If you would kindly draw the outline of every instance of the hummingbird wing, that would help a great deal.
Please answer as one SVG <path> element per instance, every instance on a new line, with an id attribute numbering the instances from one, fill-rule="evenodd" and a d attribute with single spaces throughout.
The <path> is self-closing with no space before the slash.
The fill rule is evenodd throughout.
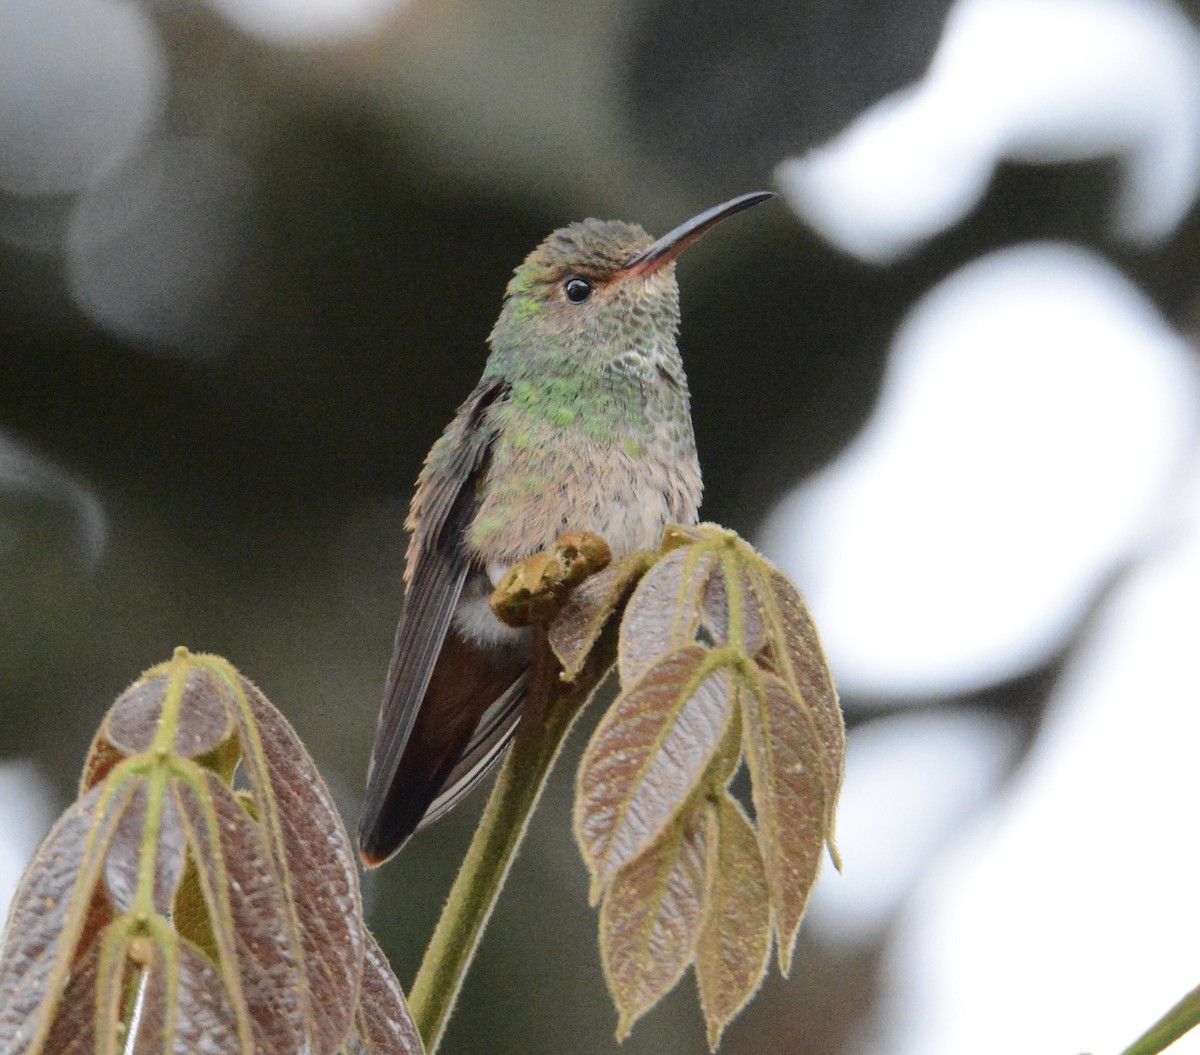
<path id="1" fill-rule="evenodd" d="M 411 834 L 432 823 L 448 811 L 482 779 L 501 756 L 515 730 L 525 697 L 529 662 L 528 649 L 507 647 L 492 648 L 464 639 L 453 626 L 448 631 L 405 750 L 400 758 L 394 783 L 397 791 L 388 820 L 394 838 L 400 838 L 392 852 Z"/>
<path id="2" fill-rule="evenodd" d="M 409 523 L 413 530 L 407 569 L 408 588 L 397 632 L 375 739 L 359 831 L 363 859 L 374 865 L 389 857 L 420 824 L 428 808 L 443 792 L 448 801 L 439 810 L 439 816 L 476 782 L 511 734 L 524 692 L 514 686 L 525 666 L 512 654 L 492 655 L 490 650 L 463 639 L 450 625 L 469 575 L 482 575 L 467 549 L 464 536 L 477 508 L 476 483 L 485 466 L 495 435 L 485 427 L 486 410 L 505 395 L 509 386 L 500 378 L 480 383 L 431 453 L 415 497 Z M 467 767 L 458 777 L 466 782 L 461 791 L 452 777 L 460 761 Z"/>
<path id="3" fill-rule="evenodd" d="M 465 749 L 443 782 L 437 796 L 429 806 L 417 827 L 418 831 L 433 823 L 455 806 L 490 770 L 500 758 L 515 732 L 526 694 L 528 678 L 528 664 L 522 661 L 520 670 L 516 677 L 487 710 L 476 726 Z"/>

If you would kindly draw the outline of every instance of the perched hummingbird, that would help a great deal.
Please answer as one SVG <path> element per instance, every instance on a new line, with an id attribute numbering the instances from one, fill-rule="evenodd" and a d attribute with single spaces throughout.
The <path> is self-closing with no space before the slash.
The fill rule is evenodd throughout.
<path id="1" fill-rule="evenodd" d="M 490 612 L 489 595 L 511 566 L 550 547 L 567 531 L 592 531 L 606 539 L 615 560 L 658 544 L 666 523 L 695 524 L 702 490 L 683 364 L 676 343 L 680 307 L 673 260 L 722 219 L 774 196 L 756 191 L 706 210 L 654 242 L 638 225 L 589 219 L 555 231 L 517 267 L 489 342 L 491 350 L 481 380 L 426 458 L 406 524 L 411 533 L 404 576 L 407 587 L 375 738 L 359 835 L 363 860 L 372 867 L 389 858 L 413 833 L 450 809 L 496 762 L 515 731 L 523 703 L 531 656 L 531 631 L 509 629 Z"/>

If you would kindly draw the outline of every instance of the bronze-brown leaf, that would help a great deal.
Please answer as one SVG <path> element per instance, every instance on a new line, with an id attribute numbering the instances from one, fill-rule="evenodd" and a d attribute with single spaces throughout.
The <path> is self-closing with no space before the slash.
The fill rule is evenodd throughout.
<path id="1" fill-rule="evenodd" d="M 102 732 L 106 739 L 127 757 L 149 749 L 156 736 L 169 683 L 164 664 L 153 668 L 145 673 L 119 696 L 106 716 L 102 726 Z"/>
<path id="2" fill-rule="evenodd" d="M 716 645 L 731 643 L 740 645 L 747 654 L 753 655 L 762 647 L 764 640 L 764 628 L 763 617 L 753 578 L 748 572 L 736 548 L 728 546 L 709 577 L 702 601 L 702 621 Z M 730 634 L 731 602 L 737 604 L 737 634 Z M 731 596 L 729 585 L 731 579 L 737 596 Z"/>
<path id="3" fill-rule="evenodd" d="M 27 870 L 13 899 L 0 953 L 0 1052 L 14 1054 L 38 1046 L 47 1033 L 71 964 L 98 936 L 84 933 L 106 853 L 119 818 L 134 788 L 128 780 L 120 788 L 96 787 L 65 811 L 47 836 Z"/>
<path id="4" fill-rule="evenodd" d="M 424 1046 L 395 975 L 374 938 L 367 933 L 362 982 L 358 1007 L 355 1013 L 355 1030 L 345 1050 L 350 1055 L 424 1055 Z"/>
<path id="5" fill-rule="evenodd" d="M 600 944 L 605 975 L 619 1014 L 618 1039 L 626 1037 L 635 1021 L 673 988 L 691 961 L 700 927 L 705 889 L 706 829 L 703 810 L 684 813 L 652 846 L 618 871 L 606 893 L 600 915 Z"/>
<path id="6" fill-rule="evenodd" d="M 742 706 L 745 717 L 746 751 L 751 777 L 753 799 L 776 924 L 780 970 L 787 975 L 796 937 L 816 877 L 825 836 L 826 804 L 822 752 L 809 723 L 788 686 L 773 674 L 761 673 L 752 690 L 742 692 Z"/>
<path id="7" fill-rule="evenodd" d="M 685 545 L 668 553 L 643 576 L 628 603 L 621 623 L 618 656 L 621 683 L 627 689 L 657 660 L 675 648 L 692 643 L 700 615 L 700 601 L 716 559 L 713 549 L 703 546 Z"/>
<path id="8" fill-rule="evenodd" d="M 699 644 L 677 649 L 657 661 L 631 688 L 622 693 L 599 724 L 585 752 L 579 773 L 575 813 L 575 833 L 592 874 L 594 898 L 622 865 L 639 855 L 659 834 L 688 799 L 704 775 L 733 716 L 732 677 L 727 669 L 706 662 L 712 654 Z"/>
<path id="9" fill-rule="evenodd" d="M 826 794 L 825 803 L 826 840 L 835 866 L 840 869 L 840 861 L 833 840 L 836 806 L 844 774 L 845 729 L 836 691 L 822 651 L 816 628 L 800 593 L 787 577 L 766 562 L 761 562 L 757 570 L 764 611 L 773 639 L 771 648 L 778 675 L 790 685 L 799 707 L 811 723 L 821 751 L 823 780 Z"/>
<path id="10" fill-rule="evenodd" d="M 826 841 L 835 865 L 840 865 L 832 839 L 835 806 L 842 779 L 845 736 L 837 698 L 811 618 L 796 587 L 735 534 L 712 524 L 666 531 L 659 561 L 645 574 L 627 602 L 619 633 L 618 663 L 623 690 L 600 723 L 583 757 L 577 789 L 575 831 L 592 877 L 592 898 L 611 891 L 622 875 L 648 865 L 645 858 L 677 829 L 681 814 L 707 802 L 709 881 L 702 934 L 694 955 L 711 1046 L 757 988 L 764 973 L 774 931 L 781 968 L 786 974 Z M 748 765 L 758 830 L 729 793 L 729 784 L 744 758 Z M 676 729 L 685 704 L 701 687 L 712 690 L 702 731 Z"/>
<path id="11" fill-rule="evenodd" d="M 126 755 L 109 741 L 105 733 L 105 729 L 102 725 L 94 735 L 83 769 L 78 789 L 78 796 L 82 797 L 85 793 L 107 777 L 116 765 L 123 761 Z"/>
<path id="12" fill-rule="evenodd" d="M 563 680 L 573 681 L 579 674 L 610 619 L 652 562 L 651 554 L 640 552 L 588 578 L 573 591 L 549 629 L 549 642 L 563 670 Z"/>
<path id="13" fill-rule="evenodd" d="M 708 805 L 707 885 L 703 920 L 695 954 L 696 977 L 706 1023 L 709 1048 L 715 1051 L 725 1028 L 753 996 L 766 973 L 770 951 L 770 904 L 765 871 L 757 836 L 740 805 L 726 794 Z"/>
<path id="14" fill-rule="evenodd" d="M 105 861 L 105 882 L 113 904 L 120 911 L 128 911 L 133 908 L 142 866 L 143 852 L 149 848 L 154 856 L 155 874 L 153 908 L 164 915 L 170 910 L 183 872 L 185 843 L 183 829 L 173 798 L 168 795 L 163 798 L 161 809 L 153 819 L 152 840 L 148 847 L 145 840 L 147 834 L 149 783 L 140 779 L 120 818 Z"/>
<path id="15" fill-rule="evenodd" d="M 202 793 L 179 782 L 175 789 L 207 909 L 219 958 L 218 966 L 243 1045 L 271 1055 L 300 1051 L 304 1043 L 301 988 L 303 980 L 287 938 L 291 925 L 282 891 L 283 885 L 261 831 L 240 806 L 233 792 L 212 774 L 206 774 Z"/>
<path id="16" fill-rule="evenodd" d="M 93 742 L 81 795 L 44 841 L 18 890 L 0 953 L 0 1054 L 44 1053 L 52 1030 L 55 1044 L 113 1055 L 122 1047 L 136 989 L 141 986 L 142 1012 L 133 1050 L 182 1053 L 205 1049 L 266 1055 L 333 1055 L 350 1034 L 358 1002 L 365 936 L 353 852 L 327 790 L 285 719 L 223 659 L 177 650 L 172 660 L 149 671 L 117 701 Z M 240 759 L 252 790 L 235 793 L 228 784 Z"/>
<path id="17" fill-rule="evenodd" d="M 99 944 L 93 943 L 72 971 L 55 1016 L 43 1050 L 54 1055 L 95 1055 L 99 1048 L 96 1033 L 96 1006 L 97 966 L 99 958 Z M 10 1047 L 6 1045 L 2 1048 L 6 1055 L 28 1049 L 20 1046 Z"/>
<path id="18" fill-rule="evenodd" d="M 145 978 L 141 1012 L 132 1055 L 190 1055 L 203 1051 L 237 1053 L 239 1049 L 236 1016 L 222 978 L 210 960 L 190 942 L 179 939 L 175 949 L 175 964 L 168 963 L 157 946 L 153 946 L 144 966 Z"/>
<path id="19" fill-rule="evenodd" d="M 105 721 L 104 730 L 109 741 L 128 756 L 148 750 L 154 743 L 167 692 L 172 690 L 171 669 L 183 662 L 190 668 L 179 690 L 178 717 L 172 749 L 181 756 L 191 758 L 212 750 L 228 736 L 230 729 L 230 712 L 233 700 L 227 686 L 202 665 L 203 657 L 194 657 L 182 650 L 174 659 L 150 670 L 119 697 Z"/>
<path id="20" fill-rule="evenodd" d="M 336 1051 L 351 1028 L 362 971 L 365 927 L 363 923 L 356 860 L 331 795 L 291 726 L 248 680 L 237 676 L 247 707 L 236 715 L 243 746 L 243 766 L 253 795 L 257 818 L 267 838 L 276 873 L 282 877 L 281 890 L 288 903 L 289 927 L 285 934 L 299 945 L 292 950 L 302 982 L 301 987 L 306 1034 L 315 1053 L 326 1055 Z"/>
<path id="21" fill-rule="evenodd" d="M 186 649 L 178 649 L 172 659 L 147 671 L 117 699 L 95 736 L 87 757 L 80 784 L 81 795 L 106 777 L 115 765 L 123 759 L 150 750 L 156 742 L 165 708 L 171 712 L 175 728 L 171 750 L 183 758 L 214 756 L 223 749 L 233 762 L 238 753 L 231 743 L 231 709 L 233 698 L 224 683 L 203 666 L 203 657 L 192 656 Z M 168 701 L 168 693 L 176 695 Z"/>

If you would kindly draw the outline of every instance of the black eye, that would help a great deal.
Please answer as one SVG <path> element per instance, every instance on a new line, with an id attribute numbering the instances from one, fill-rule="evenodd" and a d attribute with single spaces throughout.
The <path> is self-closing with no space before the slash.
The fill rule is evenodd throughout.
<path id="1" fill-rule="evenodd" d="M 591 282 L 584 278 L 576 276 L 568 279 L 564 284 L 564 292 L 569 301 L 576 304 L 582 303 L 589 298 L 593 290 Z"/>

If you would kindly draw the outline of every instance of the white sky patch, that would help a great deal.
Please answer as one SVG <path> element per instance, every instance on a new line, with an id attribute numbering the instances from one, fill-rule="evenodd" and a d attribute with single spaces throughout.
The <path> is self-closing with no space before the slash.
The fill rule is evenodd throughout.
<path id="1" fill-rule="evenodd" d="M 939 712 L 935 714 L 910 714 L 872 721 L 853 730 L 849 736 L 846 779 L 837 814 L 837 843 L 845 865 L 842 875 L 825 865 L 805 924 L 830 945 L 874 942 L 910 894 L 925 865 L 996 786 L 1014 750 L 1013 733 L 1000 721 L 970 712 Z"/>
<path id="2" fill-rule="evenodd" d="M 781 503 L 764 527 L 763 546 L 801 585 L 815 616 L 835 676 L 843 692 L 894 695 L 968 691 L 1023 672 L 1059 648 L 1105 578 L 1146 537 L 1195 442 L 1198 428 L 1196 373 L 1189 350 L 1122 275 L 1089 252 L 1055 244 L 1034 244 L 991 254 L 953 274 L 919 301 L 896 335 L 877 414 L 845 454 Z"/>
<path id="3" fill-rule="evenodd" d="M 1121 156 L 1124 174 L 1113 221 L 1119 234 L 1136 241 L 1153 242 L 1169 235 L 1195 200 L 1200 182 L 1200 36 L 1183 13 L 1165 0 L 961 0 L 950 13 L 939 47 L 924 80 L 879 102 L 832 141 L 777 168 L 777 182 L 794 210 L 833 243 L 863 259 L 882 262 L 902 256 L 923 240 L 958 222 L 978 203 L 1000 158 L 1049 163 Z"/>
<path id="4" fill-rule="evenodd" d="M 158 119 L 166 98 L 166 61 L 160 39 L 143 6 L 111 0 L 0 0 L 0 191 L 16 195 L 47 195 L 73 193 L 132 154 Z"/>
<path id="5" fill-rule="evenodd" d="M 224 17 L 243 31 L 278 45 L 293 46 L 319 45 L 369 36 L 375 33 L 408 4 L 410 0 L 209 0 L 210 5 Z"/>
<path id="6" fill-rule="evenodd" d="M 1163 534 L 1159 545 L 1114 594 L 1061 686 L 1038 744 L 1006 800 L 977 824 L 921 888 L 886 967 L 891 987 L 886 1009 L 862 1055 L 1060 1055 L 1064 1052 L 1121 1050 L 1197 983 L 1195 950 L 1200 944 L 1200 859 L 1193 836 L 1200 781 L 1195 749 L 1200 740 L 1200 669 L 1196 662 L 1196 600 L 1200 590 L 1200 476 L 1197 472 L 1186 513 Z M 1192 1034 L 1170 1049 L 1183 1055 L 1200 1051 L 1200 1035 Z"/>

